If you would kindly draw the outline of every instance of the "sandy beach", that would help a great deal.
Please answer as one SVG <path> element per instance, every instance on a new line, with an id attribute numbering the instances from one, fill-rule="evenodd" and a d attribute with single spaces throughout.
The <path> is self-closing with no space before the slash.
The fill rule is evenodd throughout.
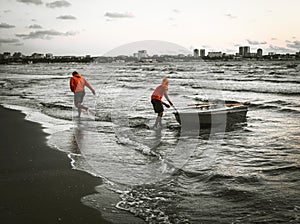
<path id="1" fill-rule="evenodd" d="M 0 210 L 1 223 L 104 223 L 111 223 L 103 219 L 100 212 L 86 206 L 81 203 L 81 198 L 86 195 L 92 194 L 96 192 L 94 188 L 102 183 L 101 179 L 80 171 L 72 170 L 69 159 L 65 153 L 50 148 L 45 144 L 46 135 L 42 130 L 39 124 L 24 120 L 25 115 L 17 111 L 10 110 L 0 107 L 1 121 L 2 122 L 0 148 L 1 152 L 0 163 L 0 171 L 1 175 L 0 186 L 1 197 Z M 109 203 L 116 202 L 117 196 L 111 193 Z M 129 219 L 125 213 L 116 218 L 134 221 L 134 219 Z M 107 206 L 107 202 L 103 202 L 103 207 Z"/>

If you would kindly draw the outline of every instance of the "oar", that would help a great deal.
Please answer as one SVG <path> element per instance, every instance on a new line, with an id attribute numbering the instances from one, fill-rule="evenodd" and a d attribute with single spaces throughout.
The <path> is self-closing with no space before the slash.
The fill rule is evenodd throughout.
<path id="1" fill-rule="evenodd" d="M 173 104 L 172 106 L 176 113 L 178 113 L 178 111 Z"/>
<path id="2" fill-rule="evenodd" d="M 246 105 L 250 105 L 250 103 L 251 102 L 247 101 L 243 103 L 241 102 L 240 104 L 239 102 L 235 103 L 225 103 L 224 105 L 229 107 L 234 106 Z M 211 104 L 207 103 L 203 103 L 199 104 L 190 104 L 186 106 L 190 106 L 201 107 L 206 107 L 210 106 L 217 105 L 216 103 L 209 103 Z"/>
<path id="3" fill-rule="evenodd" d="M 239 106 L 243 105 L 248 106 L 250 105 L 250 101 L 245 101 L 247 102 L 242 102 L 238 103 L 240 102 L 234 103 L 229 103 L 225 104 L 225 106 L 230 107 L 235 106 Z"/>
<path id="4" fill-rule="evenodd" d="M 212 104 L 206 103 L 203 103 L 199 104 L 190 104 L 186 106 L 205 106 L 214 105 Z"/>

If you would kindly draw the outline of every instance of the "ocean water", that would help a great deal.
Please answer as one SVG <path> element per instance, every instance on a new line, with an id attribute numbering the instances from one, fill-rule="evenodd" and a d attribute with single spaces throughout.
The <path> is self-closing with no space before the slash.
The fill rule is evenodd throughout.
<path id="1" fill-rule="evenodd" d="M 56 64 L 4 65 L 0 66 L 0 103 L 8 107 L 19 109 L 27 112 L 27 119 L 42 123 L 49 135 L 48 144 L 67 153 L 74 168 L 88 172 L 103 178 L 107 188 L 120 194 L 120 201 L 117 208 L 126 210 L 142 218 L 149 223 L 300 223 L 300 211 L 300 65 L 295 68 L 289 68 L 289 64 L 298 62 L 201 62 L 179 63 L 137 64 Z M 170 78 L 169 95 L 178 111 L 190 104 L 217 99 L 226 100 L 251 101 L 246 122 L 235 126 L 230 130 L 215 133 L 207 132 L 201 133 L 184 131 L 176 121 L 172 109 L 165 109 L 162 131 L 153 131 L 150 127 L 154 124 L 155 118 L 150 100 L 151 93 L 165 75 Z M 91 108 L 91 115 L 84 114 L 80 120 L 76 118 L 76 111 L 73 105 L 73 95 L 69 88 L 69 79 L 74 69 L 84 75 L 98 92 L 95 97 L 86 89 L 85 105 Z M 102 202 L 97 200 L 97 195 L 88 195 L 82 199 L 82 203 L 98 209 Z"/>

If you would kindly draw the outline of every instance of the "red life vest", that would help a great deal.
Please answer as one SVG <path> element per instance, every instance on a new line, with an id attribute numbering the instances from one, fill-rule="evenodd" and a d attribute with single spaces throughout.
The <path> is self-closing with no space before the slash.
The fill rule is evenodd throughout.
<path id="1" fill-rule="evenodd" d="M 163 96 L 164 96 L 165 91 L 168 91 L 168 86 L 166 85 L 161 85 L 157 87 L 154 91 L 151 97 L 151 99 L 156 99 L 160 101 L 161 101 Z"/>

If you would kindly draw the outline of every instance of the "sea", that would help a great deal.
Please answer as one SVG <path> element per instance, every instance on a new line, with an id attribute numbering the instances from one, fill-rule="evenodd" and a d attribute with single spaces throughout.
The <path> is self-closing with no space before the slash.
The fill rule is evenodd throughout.
<path id="1" fill-rule="evenodd" d="M 62 151 L 67 154 L 74 169 L 84 171 L 103 179 L 105 188 L 118 194 L 120 199 L 116 204 L 116 212 L 125 210 L 149 223 L 300 223 L 300 61 L 198 61 L 192 62 L 137 63 L 103 63 L 13 64 L 0 66 L 0 103 L 6 107 L 23 111 L 26 115 L 26 119 L 40 123 L 48 134 L 47 142 L 53 149 Z M 240 102 L 250 102 L 246 122 L 237 124 L 229 130 L 213 131 L 183 131 L 174 116 L 175 109 L 179 111 L 191 107 L 191 105 L 216 100 L 232 100 Z M 165 108 L 163 119 L 163 129 L 152 130 L 156 117 L 150 101 L 151 94 L 165 76 L 169 78 L 169 96 L 176 108 Z M 82 117 L 78 119 L 69 85 L 69 80 L 73 71 L 77 71 L 87 79 L 97 92 L 95 96 L 87 88 L 83 104 L 90 108 L 90 114 L 83 112 Z M 96 189 L 100 194 L 87 195 L 82 198 L 82 203 L 98 210 L 103 202 L 98 198 L 102 191 L 99 185 Z"/>

